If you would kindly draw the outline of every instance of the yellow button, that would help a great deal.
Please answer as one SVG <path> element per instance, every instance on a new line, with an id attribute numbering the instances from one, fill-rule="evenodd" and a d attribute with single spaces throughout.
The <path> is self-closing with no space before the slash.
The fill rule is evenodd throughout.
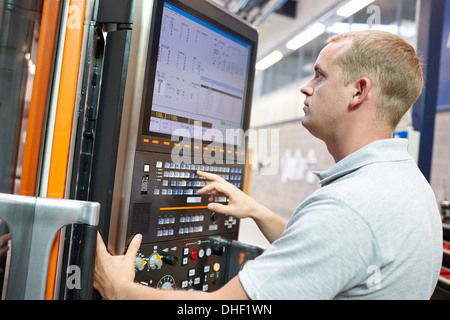
<path id="1" fill-rule="evenodd" d="M 215 263 L 213 266 L 213 270 L 216 272 L 218 272 L 219 271 L 221 266 L 220 265 L 219 263 Z"/>

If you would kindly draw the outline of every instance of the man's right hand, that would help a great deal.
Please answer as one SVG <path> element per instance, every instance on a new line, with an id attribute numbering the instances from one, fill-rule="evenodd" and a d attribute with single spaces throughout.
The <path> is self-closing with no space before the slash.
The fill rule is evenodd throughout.
<path id="1" fill-rule="evenodd" d="M 201 171 L 197 171 L 198 176 L 203 177 L 211 182 L 197 192 L 198 194 L 203 195 L 210 193 L 208 209 L 218 213 L 230 215 L 237 218 L 252 218 L 260 205 L 254 200 L 239 189 L 218 175 Z M 213 202 L 216 196 L 223 196 L 227 197 L 229 201 L 227 205 Z"/>
<path id="2" fill-rule="evenodd" d="M 208 209 L 215 212 L 232 216 L 236 218 L 252 218 L 256 223 L 267 239 L 271 243 L 280 237 L 286 225 L 286 222 L 273 213 L 267 208 L 257 202 L 238 188 L 231 184 L 221 177 L 215 174 L 199 171 L 197 171 L 197 175 L 210 181 L 211 182 L 197 192 L 198 194 L 203 195 L 210 193 Z M 228 198 L 228 205 L 213 202 L 216 196 L 224 196 Z"/>

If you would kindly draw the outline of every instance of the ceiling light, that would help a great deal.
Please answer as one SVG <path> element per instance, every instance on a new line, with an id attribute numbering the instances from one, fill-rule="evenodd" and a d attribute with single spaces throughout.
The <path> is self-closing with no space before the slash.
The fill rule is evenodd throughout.
<path id="1" fill-rule="evenodd" d="M 349 17 L 371 3 L 375 1 L 376 0 L 352 0 L 337 10 L 337 15 L 341 16 L 346 18 Z"/>
<path id="2" fill-rule="evenodd" d="M 316 23 L 311 26 L 289 41 L 286 45 L 287 48 L 292 50 L 296 50 L 303 46 L 325 32 L 326 28 L 324 24 L 320 23 Z"/>
<path id="3" fill-rule="evenodd" d="M 276 50 L 276 51 L 273 52 L 266 57 L 259 61 L 256 65 L 256 69 L 261 71 L 265 70 L 282 59 L 284 57 L 283 56 L 282 52 Z"/>

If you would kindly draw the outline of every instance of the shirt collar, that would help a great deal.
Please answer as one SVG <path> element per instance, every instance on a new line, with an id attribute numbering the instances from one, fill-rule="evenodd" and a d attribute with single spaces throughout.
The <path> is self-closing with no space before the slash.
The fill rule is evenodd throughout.
<path id="1" fill-rule="evenodd" d="M 323 186 L 360 168 L 369 164 L 380 162 L 400 161 L 413 159 L 407 150 L 408 148 L 408 139 L 386 139 L 384 140 L 378 140 L 369 144 L 343 159 L 326 171 L 320 172 L 314 172 L 320 179 L 319 183 Z"/>

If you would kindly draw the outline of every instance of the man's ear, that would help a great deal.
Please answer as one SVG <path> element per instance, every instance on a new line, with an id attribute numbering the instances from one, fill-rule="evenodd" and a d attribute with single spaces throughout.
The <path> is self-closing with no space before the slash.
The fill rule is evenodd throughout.
<path id="1" fill-rule="evenodd" d="M 370 79 L 366 77 L 363 77 L 356 82 L 353 95 L 350 101 L 349 108 L 353 109 L 358 107 L 367 99 L 370 92 L 372 88 L 372 83 Z"/>

